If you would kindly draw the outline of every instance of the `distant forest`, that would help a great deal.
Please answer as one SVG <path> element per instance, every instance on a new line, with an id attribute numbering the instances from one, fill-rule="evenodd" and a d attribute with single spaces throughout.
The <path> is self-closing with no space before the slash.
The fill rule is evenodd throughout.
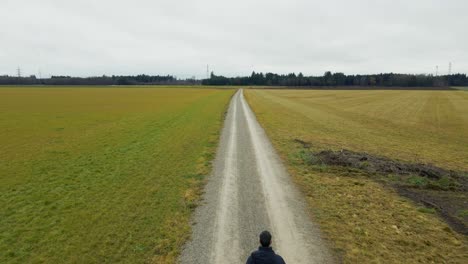
<path id="1" fill-rule="evenodd" d="M 242 86 L 246 85 L 271 86 L 284 86 L 303 87 L 336 86 L 375 87 L 373 86 L 386 87 L 437 87 L 460 86 L 468 86 L 468 78 L 466 74 L 457 74 L 437 76 L 422 74 L 415 75 L 411 74 L 386 73 L 366 75 L 346 75 L 342 73 L 333 73 L 328 71 L 322 76 L 305 76 L 301 73 L 298 74 L 292 73 L 284 75 L 272 73 L 260 73 L 252 72 L 251 76 L 239 77 L 225 77 L 211 73 L 210 78 L 201 80 L 191 79 L 178 79 L 170 75 L 164 76 L 139 75 L 133 76 L 111 76 L 89 77 L 53 76 L 49 78 L 37 78 L 33 75 L 28 77 L 18 77 L 5 75 L 0 77 L 0 85 L 231 85 Z"/>
<path id="2" fill-rule="evenodd" d="M 164 76 L 160 76 L 158 75 L 154 76 L 142 74 L 143 75 L 129 76 L 110 76 L 88 77 L 57 76 L 53 76 L 49 78 L 37 78 L 36 76 L 32 75 L 28 77 L 4 76 L 0 76 L 0 85 L 197 85 L 201 84 L 201 80 L 191 79 L 178 79 L 170 75 Z"/>
<path id="3" fill-rule="evenodd" d="M 417 75 L 409 74 L 385 73 L 368 75 L 346 75 L 342 73 L 332 73 L 328 71 L 322 76 L 305 76 L 301 73 L 298 74 L 292 73 L 285 75 L 270 73 L 265 74 L 252 72 L 251 76 L 241 77 L 230 77 L 219 76 L 212 73 L 211 78 L 202 80 L 202 85 L 253 85 L 276 86 L 343 86 L 363 86 L 402 87 L 436 87 L 459 86 L 468 86 L 468 79 L 466 74 L 457 74 L 437 76 L 421 74 Z"/>

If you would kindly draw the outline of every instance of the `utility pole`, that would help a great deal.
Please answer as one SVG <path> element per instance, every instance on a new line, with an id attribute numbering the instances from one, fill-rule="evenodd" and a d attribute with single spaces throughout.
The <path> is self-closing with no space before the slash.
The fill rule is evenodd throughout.
<path id="1" fill-rule="evenodd" d="M 437 78 L 438 74 L 439 67 L 437 64 L 436 66 L 436 74 L 435 74 Z"/>
<path id="2" fill-rule="evenodd" d="M 21 70 L 19 66 L 18 65 L 17 72 L 17 77 L 20 78 L 21 78 Z"/>
<path id="3" fill-rule="evenodd" d="M 209 79 L 210 78 L 209 71 L 209 66 L 207 63 L 206 70 L 206 78 Z"/>
<path id="4" fill-rule="evenodd" d="M 449 86 L 451 85 L 451 78 L 452 68 L 452 64 L 453 63 L 449 62 L 449 66 L 448 71 L 447 81 Z"/>

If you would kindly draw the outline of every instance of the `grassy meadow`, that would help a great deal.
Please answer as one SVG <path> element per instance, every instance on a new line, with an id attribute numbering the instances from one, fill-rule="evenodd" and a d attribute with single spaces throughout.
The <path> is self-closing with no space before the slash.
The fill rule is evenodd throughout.
<path id="1" fill-rule="evenodd" d="M 209 162 L 213 157 L 225 111 L 233 90 L 219 89 L 124 88 L 35 88 L 15 88 L 1 87 L 0 92 L 0 263 L 140 263 L 144 262 L 173 263 L 181 246 L 190 234 L 189 218 L 198 197 L 203 176 L 209 172 Z"/>
<path id="2" fill-rule="evenodd" d="M 253 89 L 244 91 L 247 99 L 276 148 L 288 165 L 289 170 L 309 201 L 312 216 L 320 225 L 324 234 L 333 245 L 335 251 L 345 263 L 383 262 L 388 263 L 464 263 L 468 257 L 468 245 L 466 237 L 455 232 L 432 210 L 421 206 L 399 195 L 393 188 L 353 170 L 337 169 L 304 164 L 301 154 L 304 150 L 302 145 L 296 142 L 307 142 L 314 151 L 347 149 L 414 163 L 430 163 L 443 168 L 468 172 L 468 93 L 461 91 L 385 91 L 359 90 L 355 91 L 281 90 Z M 466 201 L 466 193 L 460 197 Z"/>

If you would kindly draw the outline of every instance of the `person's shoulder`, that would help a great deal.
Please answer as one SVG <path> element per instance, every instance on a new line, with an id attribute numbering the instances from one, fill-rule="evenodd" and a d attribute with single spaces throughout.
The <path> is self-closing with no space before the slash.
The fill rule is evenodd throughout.
<path id="1" fill-rule="evenodd" d="M 251 264 L 252 262 L 252 255 L 250 255 L 247 259 L 247 260 L 246 264 Z"/>
<path id="2" fill-rule="evenodd" d="M 261 251 L 260 250 L 256 250 L 251 252 L 251 256 L 254 255 L 261 254 Z"/>
<path id="3" fill-rule="evenodd" d="M 280 256 L 281 255 L 275 254 L 276 260 L 277 263 L 280 264 L 285 264 L 285 263 L 284 259 Z"/>

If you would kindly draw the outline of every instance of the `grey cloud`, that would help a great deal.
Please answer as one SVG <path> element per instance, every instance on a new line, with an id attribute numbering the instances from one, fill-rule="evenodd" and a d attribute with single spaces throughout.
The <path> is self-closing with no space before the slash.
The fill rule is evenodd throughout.
<path id="1" fill-rule="evenodd" d="M 456 72 L 468 72 L 468 37 L 466 33 L 468 2 L 455 0 L 432 0 L 392 1 L 388 0 L 326 1 L 303 0 L 285 1 L 264 0 L 258 1 L 244 0 L 230 1 L 212 0 L 134 1 L 86 0 L 77 1 L 63 0 L 3 0 L 0 8 L 0 74 L 14 74 L 17 66 L 21 67 L 26 74 L 37 74 L 38 70 L 50 74 L 66 74 L 82 76 L 109 74 L 174 74 L 181 77 L 204 76 L 207 63 L 216 73 L 230 76 L 248 74 L 253 70 L 286 73 L 292 71 L 307 74 L 322 74 L 325 70 L 340 71 L 347 73 L 402 72 L 417 73 L 432 73 L 436 64 L 443 71 L 451 61 Z"/>

